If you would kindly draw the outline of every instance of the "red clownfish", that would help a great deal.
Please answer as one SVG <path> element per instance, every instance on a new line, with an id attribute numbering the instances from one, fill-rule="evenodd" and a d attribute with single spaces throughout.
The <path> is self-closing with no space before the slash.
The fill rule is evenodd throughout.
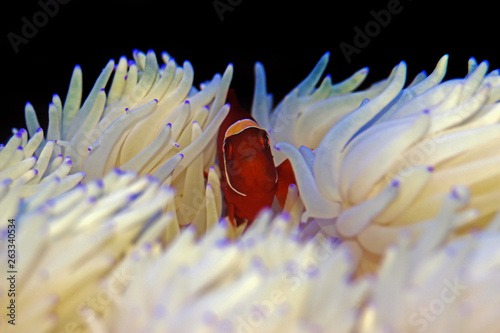
<path id="1" fill-rule="evenodd" d="M 295 183 L 295 178 L 290 164 L 288 160 L 284 162 L 276 169 L 274 159 L 269 144 L 269 135 L 264 129 L 260 128 L 254 118 L 240 106 L 233 89 L 229 89 L 227 101 L 230 105 L 230 111 L 221 125 L 217 139 L 217 157 L 222 176 L 221 185 L 227 209 L 227 215 L 233 225 L 238 225 L 246 220 L 251 223 L 262 208 L 271 206 L 276 195 L 279 203 L 283 207 L 289 184 Z"/>

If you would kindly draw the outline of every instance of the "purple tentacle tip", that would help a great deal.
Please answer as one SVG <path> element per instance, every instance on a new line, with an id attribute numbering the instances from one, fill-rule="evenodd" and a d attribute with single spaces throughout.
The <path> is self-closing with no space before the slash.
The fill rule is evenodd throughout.
<path id="1" fill-rule="evenodd" d="M 149 174 L 147 174 L 146 177 L 147 180 L 151 182 L 157 181 L 156 180 L 156 179 L 153 175 Z"/>
<path id="2" fill-rule="evenodd" d="M 140 195 L 140 193 L 133 193 L 135 194 L 131 194 L 129 197 L 130 202 L 131 201 L 135 201 Z"/>
<path id="3" fill-rule="evenodd" d="M 71 165 L 72 165 L 72 162 L 69 158 L 66 162 L 66 164 Z"/>
<path id="4" fill-rule="evenodd" d="M 18 146 L 17 149 L 22 151 L 23 149 L 23 147 L 22 146 Z"/>
<path id="5" fill-rule="evenodd" d="M 43 130 L 40 126 L 36 131 L 36 133 L 43 131 Z"/>
<path id="6" fill-rule="evenodd" d="M 220 219 L 219 224 L 220 226 L 224 228 L 228 228 L 229 227 L 227 219 L 223 218 L 224 219 Z"/>
<path id="7" fill-rule="evenodd" d="M 456 200 L 460 199 L 459 193 L 458 193 L 456 188 L 454 186 L 451 191 L 451 197 Z"/>
<path id="8" fill-rule="evenodd" d="M 252 266 L 257 268 L 260 269 L 264 268 L 264 263 L 261 256 L 256 255 L 251 258 L 251 262 Z"/>
<path id="9" fill-rule="evenodd" d="M 152 248 L 152 246 L 151 242 L 146 242 L 143 244 L 143 248 L 144 250 L 149 252 Z"/>
<path id="10" fill-rule="evenodd" d="M 159 102 L 158 99 L 155 98 L 154 101 L 156 101 L 157 104 Z"/>
<path id="11" fill-rule="evenodd" d="M 427 109 L 422 112 L 425 114 L 430 114 L 430 110 L 428 109 Z"/>
<path id="12" fill-rule="evenodd" d="M 15 136 L 19 138 L 23 137 L 22 136 L 22 133 L 18 131 L 19 132 L 16 132 Z"/>
<path id="13" fill-rule="evenodd" d="M 399 187 L 400 183 L 398 179 L 397 181 L 396 179 L 392 181 L 391 184 L 392 187 Z"/>
<path id="14" fill-rule="evenodd" d="M 433 172 L 434 171 L 434 167 L 432 166 L 428 166 L 427 169 L 429 172 Z"/>
<path id="15" fill-rule="evenodd" d="M 191 101 L 187 100 L 186 99 L 185 104 L 190 104 L 190 102 Z"/>
<path id="16" fill-rule="evenodd" d="M 88 150 L 89 152 L 93 150 L 89 147 Z"/>
<path id="17" fill-rule="evenodd" d="M 184 154 L 180 153 L 182 154 L 178 154 L 181 156 L 181 159 L 184 158 Z"/>
<path id="18" fill-rule="evenodd" d="M 316 266 L 312 266 L 314 267 L 310 267 L 307 271 L 307 274 L 309 278 L 314 278 L 318 276 L 320 271 L 318 267 Z"/>
<path id="19" fill-rule="evenodd" d="M 291 216 L 289 212 L 287 211 L 283 211 L 281 214 L 281 218 L 286 221 L 287 221 L 287 222 L 291 220 Z"/>
<path id="20" fill-rule="evenodd" d="M 215 245 L 220 248 L 222 248 L 227 246 L 232 243 L 231 242 L 228 238 L 223 238 L 225 239 L 220 239 L 215 242 Z"/>
<path id="21" fill-rule="evenodd" d="M 38 175 L 38 171 L 39 170 L 35 169 L 33 170 L 35 175 Z"/>
<path id="22" fill-rule="evenodd" d="M 274 148 L 279 151 L 281 149 L 276 145 L 275 144 Z"/>

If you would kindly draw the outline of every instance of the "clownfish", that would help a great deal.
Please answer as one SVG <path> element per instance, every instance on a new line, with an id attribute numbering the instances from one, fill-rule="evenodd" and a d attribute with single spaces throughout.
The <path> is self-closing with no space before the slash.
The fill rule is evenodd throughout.
<path id="1" fill-rule="evenodd" d="M 289 184 L 295 183 L 295 178 L 289 161 L 287 160 L 276 167 L 270 147 L 269 135 L 264 129 L 260 128 L 254 118 L 240 106 L 233 89 L 229 89 L 227 99 L 230 106 L 230 111 L 220 126 L 217 138 L 217 156 L 219 167 L 221 171 L 221 185 L 227 209 L 227 215 L 232 225 L 238 225 L 247 220 L 249 226 L 262 208 L 271 207 L 275 196 L 283 208 Z"/>

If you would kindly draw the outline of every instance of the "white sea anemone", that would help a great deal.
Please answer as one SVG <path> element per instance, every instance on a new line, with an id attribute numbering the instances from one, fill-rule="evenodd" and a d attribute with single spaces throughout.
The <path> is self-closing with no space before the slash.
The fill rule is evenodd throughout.
<path id="1" fill-rule="evenodd" d="M 500 137 L 500 77 L 497 70 L 488 73 L 487 61 L 478 65 L 473 58 L 469 63 L 469 73 L 466 78 L 441 82 L 445 74 L 448 56 L 442 57 L 431 75 L 419 74 L 408 87 L 404 88 L 407 65 L 403 62 L 396 66 L 387 80 L 378 83 L 363 91 L 347 93 L 358 85 L 367 73 L 362 69 L 340 85 L 331 85 L 327 76 L 316 90 L 315 88 L 327 61 L 324 56 L 309 77 L 290 93 L 271 115 L 263 112 L 260 116 L 266 123 L 279 151 L 290 158 L 296 175 L 301 199 L 306 209 L 301 219 L 311 228 L 356 244 L 364 252 L 362 269 L 374 269 L 387 245 L 395 241 L 402 229 L 409 229 L 414 237 L 418 237 L 423 227 L 418 221 L 427 221 L 436 217 L 448 192 L 456 185 L 467 186 L 471 196 L 470 200 L 453 223 L 453 234 L 460 234 L 471 228 L 485 226 L 499 210 L 500 189 L 495 185 L 499 179 L 500 162 L 496 142 Z"/>
<path id="2" fill-rule="evenodd" d="M 193 87 L 193 69 L 187 61 L 180 68 L 168 54 L 162 53 L 163 66 L 159 66 L 154 52 L 133 51 L 134 62 L 122 57 L 116 65 L 110 60 L 82 106 L 82 70 L 76 66 L 64 105 L 56 94 L 49 108 L 49 127 L 45 138 L 31 103 L 26 105 L 27 130 L 17 130 L 0 152 L 0 227 L 5 231 L 11 218 L 16 220 L 16 327 L 3 314 L 0 318 L 0 331 L 43 332 L 83 331 L 96 332 L 270 332 L 275 331 L 298 332 L 495 332 L 499 324 L 495 305 L 498 301 L 500 215 L 498 211 L 498 153 L 494 145 L 499 135 L 500 76 L 496 70 L 487 74 L 487 64 L 470 59 L 468 77 L 443 82 L 448 56 L 442 57 L 432 75 L 419 74 L 405 89 L 406 65 L 402 61 L 386 79 L 362 91 L 353 92 L 368 75 L 365 68 L 339 84 L 332 84 L 329 75 L 318 85 L 329 57 L 325 54 L 308 77 L 273 109 L 271 96 L 267 93 L 263 66 L 256 63 L 256 86 L 251 115 L 271 134 L 276 164 L 290 158 L 297 180 L 297 187 L 291 185 L 283 212 L 277 205 L 262 212 L 248 230 L 227 223 L 219 182 L 220 172 L 215 163 L 215 135 L 230 106 L 224 104 L 232 76 L 233 65 L 198 88 Z M 13 298 L 4 279 L 0 288 L 0 306 L 5 309 Z M 8 232 L 1 233 L 0 252 L 5 259 L 9 250 Z"/>

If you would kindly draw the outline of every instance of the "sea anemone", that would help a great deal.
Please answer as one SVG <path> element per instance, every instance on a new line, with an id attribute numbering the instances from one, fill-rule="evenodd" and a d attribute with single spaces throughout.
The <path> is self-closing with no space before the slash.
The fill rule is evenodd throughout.
<path id="1" fill-rule="evenodd" d="M 31 103 L 25 109 L 27 129 L 14 130 L 13 136 L 0 150 L 0 251 L 5 259 L 14 242 L 17 259 L 11 268 L 2 263 L 3 271 L 14 271 L 16 295 L 12 297 L 5 279 L 0 288 L 0 304 L 4 309 L 15 300 L 19 317 L 0 316 L 0 331 L 45 332 L 81 331 L 98 332 L 250 332 L 254 331 L 319 332 L 471 332 L 494 332 L 499 324 L 496 314 L 500 250 L 500 221 L 497 180 L 500 161 L 495 146 L 499 132 L 500 77 L 498 71 L 487 72 L 489 65 L 470 59 L 468 77 L 443 82 L 448 56 L 442 57 L 431 75 L 420 73 L 405 89 L 406 63 L 399 63 L 386 80 L 355 92 L 369 72 L 364 68 L 336 85 L 328 74 L 319 84 L 330 55 L 325 53 L 308 77 L 273 108 L 272 95 L 268 94 L 263 64 L 255 65 L 256 83 L 251 112 L 261 127 L 269 132 L 276 164 L 290 159 L 298 185 L 291 184 L 283 210 L 278 204 L 263 210 L 250 227 L 233 225 L 227 221 L 220 186 L 220 171 L 215 163 L 217 130 L 231 107 L 224 103 L 232 77 L 233 65 L 195 89 L 193 68 L 187 60 L 181 68 L 167 53 L 162 53 L 163 65 L 159 66 L 155 53 L 135 51 L 131 62 L 124 57 L 108 62 L 82 106 L 82 70 L 76 65 L 64 104 L 56 94 L 49 106 L 49 124 L 45 137 Z"/>
<path id="2" fill-rule="evenodd" d="M 289 94 L 270 116 L 269 129 L 276 143 L 276 148 L 290 158 L 294 169 L 305 210 L 301 220 L 316 232 L 319 228 L 328 235 L 341 238 L 363 252 L 361 269 L 374 269 L 387 245 L 394 242 L 402 229 L 410 230 L 413 237 L 419 237 L 424 227 L 420 222 L 432 220 L 437 216 L 449 191 L 469 193 L 470 198 L 452 223 L 451 236 L 466 232 L 472 228 L 486 226 L 498 210 L 499 188 L 493 185 L 498 182 L 500 161 L 495 146 L 500 134 L 500 108 L 496 102 L 500 99 L 500 77 L 497 70 L 487 74 L 488 62 L 477 63 L 471 58 L 467 78 L 441 82 L 445 74 L 448 56 L 444 56 L 439 61 L 434 72 L 427 77 L 420 73 L 407 88 L 403 89 L 406 73 L 406 64 L 402 62 L 396 66 L 387 80 L 375 84 L 366 90 L 353 93 L 346 93 L 357 86 L 366 73 L 363 69 L 334 90 L 326 77 L 319 88 L 313 90 L 325 66 L 323 57 L 305 81 Z"/>

